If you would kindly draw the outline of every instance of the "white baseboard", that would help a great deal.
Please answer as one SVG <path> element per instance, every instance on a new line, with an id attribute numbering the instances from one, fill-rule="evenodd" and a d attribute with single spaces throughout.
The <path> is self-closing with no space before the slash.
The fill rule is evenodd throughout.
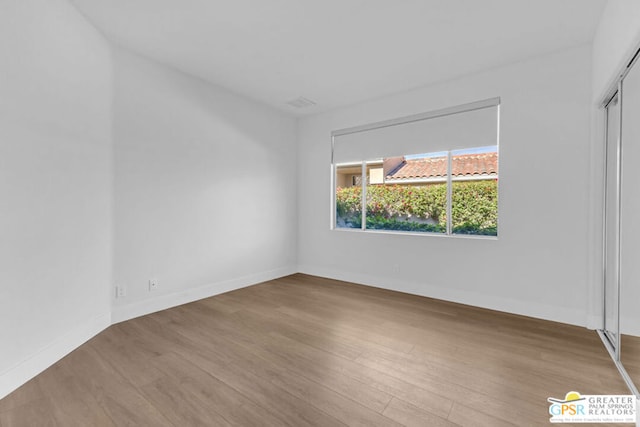
<path id="1" fill-rule="evenodd" d="M 170 293 L 120 306 L 116 306 L 112 308 L 111 318 L 113 324 L 174 307 L 223 293 L 293 274 L 297 272 L 296 266 L 289 266 L 281 268 L 205 285 L 199 287 L 178 292 Z"/>
<path id="2" fill-rule="evenodd" d="M 587 320 L 585 311 L 568 309 L 561 307 L 488 295 L 478 292 L 474 292 L 452 289 L 445 286 L 436 286 L 421 282 L 414 282 L 385 277 L 375 276 L 359 273 L 341 271 L 306 265 L 300 265 L 297 271 L 301 273 L 345 281 L 402 292 L 489 309 L 580 326 L 584 327 Z"/>
<path id="3" fill-rule="evenodd" d="M 0 373 L 0 400 L 58 361 L 84 343 L 111 325 L 111 317 L 109 312 L 105 314 L 89 319 L 84 322 L 78 322 L 79 326 L 70 331 L 61 337 L 2 373 Z"/>

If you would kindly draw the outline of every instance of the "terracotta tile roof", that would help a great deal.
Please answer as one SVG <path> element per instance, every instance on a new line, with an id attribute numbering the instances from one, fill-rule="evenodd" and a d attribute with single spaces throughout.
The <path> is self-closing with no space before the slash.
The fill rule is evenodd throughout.
<path id="1" fill-rule="evenodd" d="M 386 181 L 416 179 L 425 179 L 442 177 L 446 177 L 447 171 L 447 157 L 432 157 L 434 158 L 412 159 L 406 159 L 397 167 L 386 175 Z M 452 158 L 452 173 L 453 177 L 461 177 L 498 176 L 498 153 L 493 152 L 490 153 L 455 155 Z"/>

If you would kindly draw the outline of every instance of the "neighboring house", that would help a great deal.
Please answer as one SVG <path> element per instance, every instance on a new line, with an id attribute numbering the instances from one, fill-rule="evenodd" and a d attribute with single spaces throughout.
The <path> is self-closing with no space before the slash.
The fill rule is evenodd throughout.
<path id="1" fill-rule="evenodd" d="M 414 185 L 447 182 L 447 156 L 436 157 L 414 158 L 397 157 L 389 158 L 377 161 L 367 162 L 367 184 L 393 184 Z M 452 181 L 487 180 L 494 180 L 498 178 L 498 153 L 494 152 L 452 155 Z M 362 180 L 361 171 L 361 165 L 340 166 L 337 171 L 336 182 L 337 187 L 359 186 Z"/>

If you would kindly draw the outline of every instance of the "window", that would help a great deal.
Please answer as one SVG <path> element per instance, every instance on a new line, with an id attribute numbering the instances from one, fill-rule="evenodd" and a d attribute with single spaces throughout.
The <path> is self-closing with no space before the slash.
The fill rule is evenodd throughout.
<path id="1" fill-rule="evenodd" d="M 474 235 L 497 236 L 498 226 L 498 130 L 499 98 L 424 114 L 333 132 L 333 202 L 332 229 L 380 230 L 399 232 L 432 233 L 443 235 Z"/>

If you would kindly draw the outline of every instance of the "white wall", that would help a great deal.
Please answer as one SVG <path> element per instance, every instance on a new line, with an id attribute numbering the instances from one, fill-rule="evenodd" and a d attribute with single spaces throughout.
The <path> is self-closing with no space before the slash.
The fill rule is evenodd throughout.
<path id="1" fill-rule="evenodd" d="M 127 296 L 113 300 L 113 319 L 118 321 L 239 287 L 295 272 L 297 222 L 295 120 L 281 113 L 179 72 L 122 50 L 117 50 L 115 56 L 114 134 L 115 148 L 115 282 L 126 287 Z M 151 294 L 148 290 L 149 278 L 158 278 L 159 288 Z"/>
<path id="2" fill-rule="evenodd" d="M 490 308 L 582 325 L 586 324 L 588 205 L 591 69 L 590 46 L 583 46 L 433 86 L 422 88 L 301 120 L 299 124 L 299 264 L 300 271 Z M 329 230 L 330 170 L 330 134 L 333 130 L 442 108 L 498 96 L 502 99 L 501 110 L 499 240 L 374 234 Z M 400 272 L 393 272 L 396 263 Z"/>
<path id="3" fill-rule="evenodd" d="M 112 85 L 110 49 L 105 41 L 65 0 L 8 0 L 0 3 L 0 171 L 0 398 L 109 324 L 110 300 L 112 227 L 111 222 L 111 125 L 110 112 Z"/>

